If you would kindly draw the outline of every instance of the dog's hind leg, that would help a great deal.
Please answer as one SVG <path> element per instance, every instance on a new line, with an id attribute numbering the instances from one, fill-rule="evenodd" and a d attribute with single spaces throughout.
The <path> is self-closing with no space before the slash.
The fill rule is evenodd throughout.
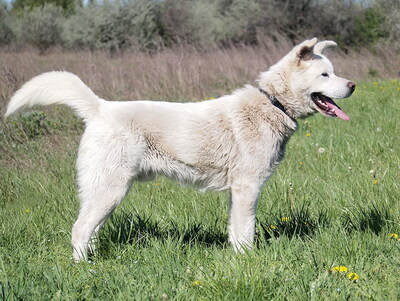
<path id="1" fill-rule="evenodd" d="M 75 223 L 72 230 L 72 243 L 74 251 L 73 253 L 74 259 L 78 261 L 82 258 L 86 258 L 87 254 L 87 248 L 92 236 L 97 234 L 101 227 L 124 197 L 129 189 L 130 185 L 130 178 L 122 178 L 120 174 L 110 172 L 112 171 L 102 168 L 101 174 L 91 175 L 92 176 L 97 177 L 96 182 L 89 187 L 81 187 L 80 190 L 81 206 L 77 221 Z"/>
<path id="2" fill-rule="evenodd" d="M 87 257 L 87 249 L 92 236 L 97 234 L 101 227 L 127 193 L 131 185 L 131 180 L 133 177 L 133 166 L 129 164 L 124 145 L 118 141 L 111 141 L 100 148 L 98 147 L 94 148 L 93 144 L 89 144 L 89 148 L 81 147 L 77 163 L 78 175 L 79 194 L 81 202 L 78 218 L 73 227 L 72 234 L 73 257 L 76 261 Z"/>
<path id="3" fill-rule="evenodd" d="M 104 218 L 100 223 L 95 229 L 92 234 L 88 244 L 88 252 L 92 254 L 95 252 L 97 244 L 99 240 L 99 233 L 106 221 L 111 214 L 112 212 L 111 213 L 104 217 Z"/>
<path id="4" fill-rule="evenodd" d="M 239 184 L 237 185 L 232 185 L 231 189 L 230 210 L 229 237 L 229 241 L 233 246 L 235 251 L 238 252 L 243 253 L 245 249 L 249 249 L 252 248 L 254 239 L 256 216 L 256 210 L 259 192 L 259 187 L 245 184 Z"/>

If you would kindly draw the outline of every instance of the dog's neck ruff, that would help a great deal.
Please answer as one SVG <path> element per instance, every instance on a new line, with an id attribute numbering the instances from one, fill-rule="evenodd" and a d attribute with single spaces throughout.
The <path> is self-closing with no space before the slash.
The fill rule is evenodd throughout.
<path id="1" fill-rule="evenodd" d="M 287 115 L 287 113 L 285 107 L 279 101 L 277 98 L 271 95 L 263 89 L 259 88 L 259 91 L 265 95 L 266 95 L 273 105 L 279 109 L 284 113 Z"/>

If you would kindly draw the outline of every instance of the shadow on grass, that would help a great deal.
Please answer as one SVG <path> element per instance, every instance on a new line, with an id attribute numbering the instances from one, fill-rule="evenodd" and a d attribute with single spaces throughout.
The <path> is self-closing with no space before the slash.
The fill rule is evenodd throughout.
<path id="1" fill-rule="evenodd" d="M 183 226 L 179 226 L 173 223 L 168 228 L 160 226 L 158 222 L 148 217 L 132 212 L 123 212 L 122 213 L 112 216 L 100 234 L 100 253 L 107 253 L 108 249 L 116 245 L 138 245 L 144 247 L 149 246 L 153 240 L 165 241 L 172 240 L 188 245 L 199 244 L 207 246 L 223 246 L 228 242 L 227 234 L 211 228 L 205 228 L 200 224 L 196 223 Z"/>
<path id="2" fill-rule="evenodd" d="M 270 219 L 263 222 L 259 221 L 259 227 L 261 230 L 257 242 L 259 244 L 263 242 L 265 243 L 269 243 L 270 239 L 282 236 L 302 238 L 311 237 L 319 228 L 326 227 L 329 223 L 327 213 L 322 211 L 315 215 L 311 215 L 308 209 L 304 206 L 298 209 L 292 210 L 287 214 L 279 214 L 278 216 L 274 216 Z"/>
<path id="3" fill-rule="evenodd" d="M 116 246 L 133 245 L 137 245 L 145 248 L 150 246 L 156 240 L 163 242 L 172 240 L 184 245 L 218 246 L 222 247 L 227 245 L 228 239 L 226 231 L 221 232 L 209 225 L 206 229 L 202 224 L 196 223 L 185 225 L 178 225 L 172 222 L 167 227 L 163 226 L 149 216 L 144 216 L 134 212 L 123 212 L 112 216 L 100 234 L 99 254 L 103 255 L 108 254 L 110 250 Z M 316 214 L 311 214 L 305 204 L 304 206 L 298 209 L 292 210 L 287 214 L 280 214 L 264 221 L 258 221 L 257 226 L 256 245 L 259 246 L 264 243 L 269 244 L 271 239 L 283 236 L 304 239 L 314 236 L 319 230 L 328 227 L 332 223 L 325 211 L 321 211 Z M 371 231 L 375 234 L 378 234 L 384 230 L 390 217 L 389 211 L 384 208 L 379 209 L 373 205 L 368 208 L 364 208 L 360 207 L 346 213 L 344 217 L 340 222 L 340 227 L 346 230 L 349 234 L 354 231 L 362 232 Z"/>
<path id="4" fill-rule="evenodd" d="M 258 244 L 263 242 L 269 243 L 271 238 L 275 238 L 283 236 L 291 237 L 304 238 L 311 237 L 320 229 L 328 227 L 331 223 L 329 216 L 325 211 L 321 211 L 315 215 L 311 215 L 308 209 L 304 206 L 299 209 L 293 210 L 286 215 L 280 215 L 264 222 L 259 222 L 260 233 L 258 239 Z M 365 232 L 370 231 L 376 235 L 387 230 L 387 225 L 390 220 L 390 214 L 388 208 L 379 208 L 373 204 L 366 207 L 358 207 L 346 213 L 340 223 L 340 227 L 350 234 L 353 232 Z"/>
<path id="5" fill-rule="evenodd" d="M 384 207 L 380 208 L 373 204 L 366 208 L 361 207 L 355 208 L 353 211 L 346 214 L 343 224 L 344 228 L 349 233 L 356 231 L 362 232 L 371 231 L 375 234 L 381 233 L 385 228 L 387 223 L 390 219 L 390 214 L 388 209 Z"/>

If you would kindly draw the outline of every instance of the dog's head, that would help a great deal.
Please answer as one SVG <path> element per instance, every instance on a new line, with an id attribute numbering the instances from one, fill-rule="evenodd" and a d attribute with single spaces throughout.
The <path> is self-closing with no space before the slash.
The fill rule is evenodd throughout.
<path id="1" fill-rule="evenodd" d="M 330 117 L 338 117 L 344 120 L 349 120 L 349 118 L 339 107 L 333 100 L 334 99 L 349 97 L 355 91 L 355 84 L 348 80 L 335 75 L 333 66 L 329 60 L 323 55 L 324 50 L 331 47 L 335 47 L 336 43 L 332 41 L 319 41 L 315 38 L 305 41 L 298 45 L 281 60 L 267 71 L 261 74 L 259 81 L 260 87 L 278 99 L 285 108 L 287 114 L 295 119 L 305 117 L 317 112 Z"/>

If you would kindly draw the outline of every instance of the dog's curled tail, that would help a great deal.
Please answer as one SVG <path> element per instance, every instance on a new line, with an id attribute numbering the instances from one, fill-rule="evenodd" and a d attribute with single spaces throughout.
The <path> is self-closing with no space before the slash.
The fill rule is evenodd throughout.
<path id="1" fill-rule="evenodd" d="M 37 105 L 63 104 L 69 106 L 82 118 L 87 122 L 96 115 L 100 104 L 105 101 L 94 94 L 91 89 L 87 86 L 75 75 L 68 72 L 55 71 L 46 73 L 35 77 L 23 85 L 14 95 L 11 99 L 6 112 L 4 116 L 8 116 L 26 107 Z"/>

